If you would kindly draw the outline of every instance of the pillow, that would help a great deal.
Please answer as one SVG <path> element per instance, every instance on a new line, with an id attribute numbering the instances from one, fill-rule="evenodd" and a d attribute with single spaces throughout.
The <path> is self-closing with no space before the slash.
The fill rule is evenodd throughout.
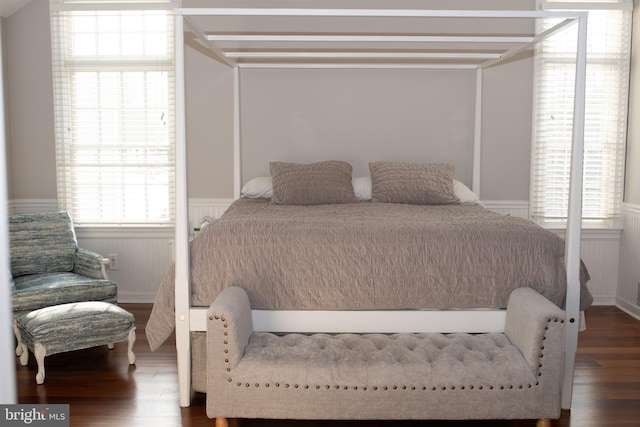
<path id="1" fill-rule="evenodd" d="M 257 177 L 250 180 L 242 187 L 241 194 L 243 197 L 252 198 L 261 198 L 268 199 L 272 198 L 273 194 L 272 177 Z"/>
<path id="2" fill-rule="evenodd" d="M 455 195 L 458 197 L 460 204 L 466 205 L 481 204 L 478 196 L 469 188 L 465 184 L 461 182 L 456 179 L 453 179 L 453 187 Z"/>
<path id="3" fill-rule="evenodd" d="M 352 179 L 352 183 L 356 197 L 361 201 L 366 201 L 371 200 L 371 178 L 367 176 L 363 177 L 355 177 Z"/>
<path id="4" fill-rule="evenodd" d="M 287 205 L 307 205 L 353 203 L 358 201 L 354 193 L 352 182 L 352 166 L 346 162 L 333 160 L 309 164 L 305 164 L 278 162 L 271 162 L 270 166 L 273 188 L 272 204 Z"/>
<path id="5" fill-rule="evenodd" d="M 450 164 L 438 164 L 403 162 L 371 162 L 369 166 L 372 182 L 372 202 L 395 203 L 430 205 L 458 204 L 459 200 L 453 189 L 453 182 L 454 166 Z"/>
<path id="6" fill-rule="evenodd" d="M 269 199 L 273 196 L 272 177 L 256 177 L 247 182 L 242 189 L 242 196 L 249 198 L 262 198 Z M 454 194 L 458 197 L 460 204 L 466 205 L 481 204 L 480 200 L 476 194 L 462 182 L 454 178 L 453 181 Z M 371 178 L 367 175 L 362 177 L 352 177 L 352 183 L 356 197 L 361 201 L 366 201 L 371 200 L 372 190 Z"/>

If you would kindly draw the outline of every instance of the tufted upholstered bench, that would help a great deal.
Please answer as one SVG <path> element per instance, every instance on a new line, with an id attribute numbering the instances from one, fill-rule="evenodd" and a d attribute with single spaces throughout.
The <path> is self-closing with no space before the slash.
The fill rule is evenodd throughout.
<path id="1" fill-rule="evenodd" d="M 243 288 L 229 287 L 222 292 L 208 310 L 207 333 L 207 415 L 216 419 L 216 426 L 228 426 L 228 418 L 329 419 L 538 419 L 537 426 L 550 426 L 550 419 L 560 417 L 561 376 L 564 333 L 564 312 L 531 288 L 520 288 L 512 293 L 507 307 L 505 333 L 469 334 L 277 334 L 253 332 L 249 300 Z"/>
<path id="2" fill-rule="evenodd" d="M 106 345 L 111 349 L 116 342 L 128 341 L 128 359 L 130 364 L 135 364 L 135 355 L 132 350 L 135 340 L 135 319 L 133 315 L 122 308 L 110 303 L 95 301 L 63 304 L 44 308 L 20 315 L 14 320 L 21 335 L 21 341 L 22 351 L 20 357 L 21 365 L 26 366 L 28 362 L 28 349 L 32 351 L 36 358 L 38 369 L 36 380 L 37 384 L 43 384 L 45 377 L 44 358 L 48 355 Z"/>

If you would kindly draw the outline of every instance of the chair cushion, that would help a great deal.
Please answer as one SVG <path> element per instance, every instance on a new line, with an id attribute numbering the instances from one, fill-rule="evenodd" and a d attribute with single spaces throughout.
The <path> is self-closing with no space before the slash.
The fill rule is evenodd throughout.
<path id="1" fill-rule="evenodd" d="M 54 213 L 22 214 L 9 216 L 9 233 L 11 260 L 11 272 L 14 277 L 30 274 L 71 271 L 73 267 L 73 260 L 77 247 L 77 243 L 71 217 L 65 212 L 58 212 Z"/>
<path id="2" fill-rule="evenodd" d="M 117 284 L 111 280 L 89 278 L 73 273 L 62 272 L 64 273 L 45 273 L 18 277 L 14 278 L 15 284 L 15 289 L 12 293 L 12 302 L 14 312 L 30 311 L 53 305 L 84 301 L 100 301 L 115 302 L 117 294 Z"/>

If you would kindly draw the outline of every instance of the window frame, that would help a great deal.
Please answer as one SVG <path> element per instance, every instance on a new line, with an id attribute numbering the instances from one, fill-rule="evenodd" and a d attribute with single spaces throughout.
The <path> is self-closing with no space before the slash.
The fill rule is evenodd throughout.
<path id="1" fill-rule="evenodd" d="M 594 12 L 619 11 L 626 12 L 627 25 L 626 44 L 613 54 L 614 58 L 595 57 L 588 45 L 587 60 L 587 113 L 585 129 L 585 163 L 583 179 L 583 214 L 582 227 L 589 228 L 617 229 L 621 227 L 621 214 L 624 191 L 625 157 L 628 111 L 628 92 L 630 76 L 630 50 L 633 1 L 628 0 L 613 0 L 606 2 L 572 2 L 538 1 L 539 10 L 568 9 L 594 11 Z M 609 201 L 599 208 L 603 215 L 590 215 L 590 206 L 586 205 L 593 199 L 589 195 L 589 185 L 595 181 L 588 173 L 593 169 L 589 167 L 589 150 L 593 150 L 593 144 L 588 141 L 594 133 L 588 127 L 594 123 L 610 123 L 614 120 L 595 121 L 589 115 L 589 87 L 590 72 L 595 66 L 617 61 L 624 62 L 617 68 L 627 75 L 618 80 L 620 91 L 624 94 L 622 98 L 618 98 L 616 115 L 618 124 L 616 142 L 607 152 L 614 157 L 608 170 L 614 170 L 608 179 L 613 187 Z M 534 61 L 535 84 L 534 91 L 532 162 L 530 200 L 530 218 L 545 228 L 565 228 L 567 221 L 568 188 L 569 184 L 568 172 L 570 161 L 570 152 L 566 152 L 562 167 L 564 172 L 556 172 L 555 179 L 552 175 L 554 185 L 563 187 L 554 193 L 557 200 L 564 191 L 564 199 L 552 203 L 562 203 L 563 214 L 546 215 L 544 188 L 548 188 L 540 183 L 548 178 L 544 173 L 544 163 L 539 158 L 548 159 L 543 152 L 549 148 L 540 143 L 539 139 L 544 139 L 539 134 L 550 129 L 549 125 L 541 131 L 540 123 L 541 108 L 539 94 L 540 85 L 544 84 L 540 77 L 542 57 L 536 55 Z M 571 144 L 571 133 L 566 133 L 559 138 L 565 137 L 564 143 L 556 144 L 556 149 L 561 150 L 560 145 Z M 571 122 L 572 100 L 562 113 L 570 116 L 563 121 Z M 573 77 L 573 70 L 567 74 Z M 566 93 L 571 93 L 572 89 L 568 88 Z M 607 145 L 603 143 L 600 147 Z"/>
<path id="2" fill-rule="evenodd" d="M 171 226 L 175 220 L 175 163 L 176 147 L 175 124 L 175 47 L 173 10 L 179 3 L 163 0 L 153 0 L 146 2 L 115 1 L 105 2 L 86 0 L 50 0 L 51 19 L 57 178 L 59 209 L 70 211 L 76 225 L 105 227 L 120 226 Z M 125 43 L 120 43 L 119 55 L 107 55 L 96 50 L 90 55 L 71 56 L 69 44 L 73 42 L 74 33 L 63 27 L 64 20 L 74 13 L 93 15 L 96 20 L 102 14 L 114 14 L 119 25 L 130 15 L 136 16 L 136 11 L 142 11 L 141 16 L 166 12 L 166 28 L 158 27 L 165 36 L 164 50 L 151 55 L 124 53 Z M 82 74 L 95 77 L 95 114 L 99 115 L 109 110 L 99 97 L 105 93 L 117 98 L 110 107 L 116 117 L 112 123 L 119 128 L 106 137 L 97 130 L 103 122 L 100 116 L 93 131 L 96 144 L 91 147 L 91 135 L 83 144 L 78 142 L 75 116 L 80 114 L 79 102 L 72 100 L 73 79 Z M 77 203 L 82 197 L 82 180 L 73 181 L 82 164 L 76 160 L 81 150 L 88 154 L 92 148 L 96 165 L 86 164 L 85 171 L 95 175 L 95 184 L 103 205 L 96 208 L 97 215 L 87 215 L 89 210 L 82 211 Z M 127 99 L 123 82 L 112 91 L 98 92 L 100 80 L 108 72 L 114 81 L 135 75 L 144 85 L 141 92 L 143 100 L 138 96 L 133 103 Z M 146 79 L 159 72 L 162 95 L 154 99 L 164 103 L 163 118 L 149 119 L 147 110 L 155 93 L 150 94 Z M 139 177 L 139 191 L 125 203 L 128 184 L 133 177 Z M 123 124 L 134 116 L 129 112 L 136 109 L 141 121 L 126 129 Z M 128 163 L 132 153 L 142 156 L 142 161 L 137 164 Z M 123 205 L 114 210 L 108 203 L 113 200 L 122 201 Z M 108 180 L 97 171 L 105 172 L 110 169 L 113 173 Z M 124 31 L 112 31 L 110 35 L 123 38 Z M 133 129 L 143 129 L 133 139 Z M 156 184 L 151 184 L 153 177 L 160 177 Z M 160 188 L 160 193 L 153 193 L 153 186 Z M 110 185 L 116 190 L 108 194 Z M 97 38 L 99 30 L 92 34 Z M 154 158 L 154 153 L 162 153 Z M 103 142 L 110 138 L 111 143 Z M 130 215 L 133 210 L 137 216 Z"/>

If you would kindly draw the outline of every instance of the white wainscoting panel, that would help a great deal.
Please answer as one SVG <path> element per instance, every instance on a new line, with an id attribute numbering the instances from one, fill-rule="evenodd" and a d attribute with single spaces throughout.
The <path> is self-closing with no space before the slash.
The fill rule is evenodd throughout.
<path id="1" fill-rule="evenodd" d="M 188 216 L 189 218 L 190 230 L 198 226 L 202 223 L 203 219 L 208 217 L 212 219 L 217 219 L 222 215 L 233 201 L 233 199 L 189 199 L 189 203 L 188 208 L 189 212 Z"/>
<path id="2" fill-rule="evenodd" d="M 616 294 L 619 274 L 618 269 L 620 250 L 620 242 L 621 230 L 615 229 L 610 230 L 596 229 L 583 229 L 581 233 L 581 258 L 589 271 L 590 279 L 587 286 L 594 298 L 594 305 L 615 305 Z M 552 230 L 557 234 L 564 238 L 565 230 Z"/>
<path id="3" fill-rule="evenodd" d="M 10 200 L 8 203 L 8 211 L 10 214 L 21 213 L 29 213 L 52 212 L 58 210 L 57 201 L 56 199 L 20 199 L 18 200 Z"/>
<path id="4" fill-rule="evenodd" d="M 173 227 L 168 227 L 164 229 L 155 228 L 145 229 L 140 227 L 120 228 L 116 230 L 78 227 L 76 231 L 79 246 L 96 252 L 106 257 L 112 254 L 118 254 L 117 271 L 107 270 L 110 279 L 118 283 L 118 302 L 143 303 L 153 302 L 159 285 L 172 262 L 172 256 L 169 241 L 174 238 Z"/>
<path id="5" fill-rule="evenodd" d="M 640 205 L 623 204 L 623 223 L 624 228 L 621 239 L 620 274 L 617 290 L 617 306 L 640 320 L 640 228 Z"/>
<path id="6" fill-rule="evenodd" d="M 618 267 L 620 255 L 620 240 L 621 230 L 615 229 L 583 229 L 581 241 L 581 257 L 588 269 L 591 278 L 587 285 L 594 298 L 594 305 L 615 305 L 619 274 Z M 488 209 L 506 215 L 525 218 L 529 217 L 528 201 L 481 201 Z M 552 230 L 564 238 L 565 230 Z"/>
<path id="7" fill-rule="evenodd" d="M 516 217 L 529 218 L 529 205 L 528 201 L 524 201 L 516 200 L 515 201 L 501 200 L 497 201 L 493 200 L 483 200 L 482 203 L 486 208 L 490 210 L 504 215 L 508 215 Z"/>
<path id="8" fill-rule="evenodd" d="M 171 243 L 174 239 L 174 226 L 165 227 L 125 227 L 111 228 L 89 227 L 75 227 L 79 246 L 98 253 L 106 257 L 110 254 L 118 254 L 118 270 L 108 272 L 110 278 L 118 283 L 118 301 L 130 303 L 153 303 L 158 287 L 172 262 L 172 247 Z M 231 203 L 233 199 L 192 199 L 189 204 L 189 217 L 191 229 L 200 223 L 202 218 L 208 216 L 214 219 L 219 217 Z M 58 211 L 56 199 L 20 199 L 9 202 L 9 213 L 32 213 Z"/>
<path id="9" fill-rule="evenodd" d="M 77 232 L 80 245 L 103 255 L 118 254 L 118 270 L 109 272 L 111 278 L 118 282 L 120 302 L 152 302 L 162 279 L 172 262 L 172 242 L 174 238 L 173 227 L 143 227 L 108 229 L 78 227 Z M 620 230 L 583 230 L 582 256 L 592 276 L 589 287 L 595 298 L 597 304 L 629 306 L 636 309 L 637 283 L 640 279 L 640 207 L 627 206 L 625 212 L 625 228 L 622 250 L 620 244 Z M 218 218 L 232 202 L 232 199 L 189 199 L 189 218 L 191 230 L 205 217 Z M 57 210 L 56 200 L 14 200 L 9 203 L 10 213 L 52 211 Z M 488 209 L 504 214 L 528 218 L 528 203 L 524 201 L 482 201 Z"/>
<path id="10" fill-rule="evenodd" d="M 153 302 L 159 286 L 174 258 L 173 250 L 174 228 L 170 227 L 163 229 L 155 227 L 148 230 L 142 228 L 124 229 L 115 231 L 100 229 L 79 229 L 77 232 L 79 244 L 85 248 L 93 250 L 106 256 L 110 254 L 118 254 L 119 267 L 117 271 L 109 271 L 109 277 L 118 283 L 119 301 L 133 303 Z M 189 199 L 189 216 L 190 232 L 202 222 L 202 218 L 207 217 L 214 219 L 219 218 L 231 203 L 233 199 Z"/>

